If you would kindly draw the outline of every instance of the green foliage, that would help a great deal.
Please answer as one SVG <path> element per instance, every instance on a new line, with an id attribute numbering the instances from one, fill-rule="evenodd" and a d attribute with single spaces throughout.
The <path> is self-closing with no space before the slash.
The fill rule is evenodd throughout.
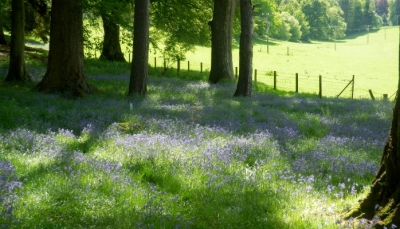
<path id="1" fill-rule="evenodd" d="M 257 5 L 254 9 L 254 33 L 259 36 L 264 36 L 268 34 L 266 33 L 273 34 L 276 29 L 275 30 L 275 25 L 279 24 L 279 17 L 274 13 L 277 12 L 277 5 L 276 1 L 272 0 L 254 0 L 253 3 Z M 267 29 L 267 24 L 266 26 L 267 21 L 270 23 L 269 30 L 268 32 Z"/>
<path id="2" fill-rule="evenodd" d="M 10 30 L 11 26 L 10 24 L 11 12 L 11 1 L 9 0 L 0 0 L 0 25 L 8 29 L 6 30 Z"/>
<path id="3" fill-rule="evenodd" d="M 335 4 L 335 6 L 330 7 L 327 12 L 327 15 L 329 22 L 330 29 L 328 31 L 328 37 L 326 37 L 330 40 L 345 37 L 346 26 L 347 26 L 343 18 L 342 19 L 343 12 L 337 4 Z"/>
<path id="4" fill-rule="evenodd" d="M 151 25 L 154 29 L 150 35 L 151 43 L 156 50 L 160 51 L 163 56 L 167 59 L 175 60 L 179 59 L 183 59 L 186 52 L 194 49 L 195 45 L 207 45 L 210 43 L 209 38 L 209 27 L 207 23 L 212 17 L 212 1 L 208 0 L 184 1 L 172 0 L 174 1 L 152 1 L 150 11 Z"/>
<path id="5" fill-rule="evenodd" d="M 376 13 L 383 18 L 384 18 L 385 16 L 386 18 L 389 13 L 389 1 L 387 0 L 376 0 Z"/>
<path id="6" fill-rule="evenodd" d="M 84 7 L 84 47 L 88 50 L 85 54 L 89 57 L 99 57 L 103 46 L 103 24 L 101 18 L 105 18 L 108 20 L 113 22 L 117 25 L 122 28 L 120 32 L 121 43 L 126 47 L 126 52 L 129 53 L 132 51 L 132 28 L 133 30 L 132 21 L 132 2 L 129 0 L 112 1 L 100 0 L 85 0 L 83 5 Z"/>
<path id="7" fill-rule="evenodd" d="M 29 35 L 33 36 L 38 37 L 45 43 L 47 43 L 49 39 L 50 33 L 50 14 L 51 4 L 49 0 L 27 0 L 25 6 L 25 32 Z"/>
<path id="8" fill-rule="evenodd" d="M 44 42 L 48 42 L 50 31 L 49 25 L 50 15 L 50 0 L 26 0 L 25 3 L 25 33 L 29 36 L 40 38 Z M 9 31 L 11 30 L 11 0 L 0 0 L 0 26 L 2 26 Z"/>
<path id="9" fill-rule="evenodd" d="M 282 1 L 279 7 L 280 12 L 289 12 L 290 15 L 294 16 L 297 20 L 299 24 L 301 32 L 301 40 L 305 41 L 309 41 L 310 37 L 310 27 L 305 15 L 302 11 L 300 3 L 296 0 L 289 0 L 285 1 Z"/>
<path id="10" fill-rule="evenodd" d="M 279 39 L 294 41 L 296 41 L 300 40 L 302 35 L 301 28 L 301 27 L 298 21 L 295 17 L 291 15 L 287 12 L 281 12 L 279 15 L 282 23 L 280 29 Z"/>
<path id="11" fill-rule="evenodd" d="M 390 0 L 389 3 L 389 13 L 388 17 L 389 19 L 389 23 L 392 25 L 399 25 L 398 15 L 400 15 L 400 1 L 398 0 Z"/>
<path id="12" fill-rule="evenodd" d="M 346 28 L 346 25 L 342 16 L 343 13 L 336 1 L 320 0 L 305 0 L 301 2 L 302 11 L 305 15 L 310 26 L 310 36 L 312 39 L 323 40 L 330 40 L 342 37 L 344 37 L 344 32 Z"/>
<path id="13" fill-rule="evenodd" d="M 382 26 L 382 19 L 376 12 L 375 1 L 365 0 L 356 0 L 352 1 L 348 0 L 340 0 L 339 4 L 344 13 L 344 18 L 347 25 L 347 29 L 346 33 L 348 34 L 355 33 L 366 30 L 368 25 L 372 27 L 378 27 Z"/>
<path id="14" fill-rule="evenodd" d="M 278 15 L 280 15 L 280 20 L 274 25 L 276 28 L 276 33 L 273 35 L 278 39 L 285 40 L 289 40 L 291 37 L 290 28 L 291 30 L 290 24 L 285 21 L 285 15 L 289 15 L 287 14 L 289 13 L 285 12 Z"/>

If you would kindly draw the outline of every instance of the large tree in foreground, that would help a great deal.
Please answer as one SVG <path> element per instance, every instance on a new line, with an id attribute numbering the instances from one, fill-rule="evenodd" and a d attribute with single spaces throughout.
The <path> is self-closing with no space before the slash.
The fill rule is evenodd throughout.
<path id="1" fill-rule="evenodd" d="M 51 20 L 50 29 L 50 40 L 48 62 L 47 70 L 42 80 L 37 86 L 38 90 L 46 93 L 59 92 L 76 97 L 81 97 L 91 92 L 92 88 L 88 84 L 84 75 L 83 33 L 82 8 L 82 0 L 52 0 Z"/>
<path id="2" fill-rule="evenodd" d="M 148 64 L 149 37 L 149 0 L 135 0 L 134 19 L 134 32 L 133 57 L 131 69 L 129 89 L 128 95 L 136 95 L 145 96 L 147 91 Z"/>
<path id="3" fill-rule="evenodd" d="M 213 18 L 209 23 L 211 30 L 211 68 L 209 78 L 210 83 L 217 83 L 223 79 L 233 79 L 234 77 L 233 71 L 232 54 L 232 44 L 233 22 L 235 15 L 235 11 L 237 3 L 237 0 L 214 0 Z"/>
<path id="4" fill-rule="evenodd" d="M 379 170 L 375 178 L 372 183 L 372 186 L 369 193 L 359 204 L 356 208 L 352 209 L 346 218 L 354 217 L 371 219 L 377 216 L 379 220 L 376 227 L 381 229 L 385 226 L 389 228 L 394 224 L 398 227 L 400 226 L 400 103 L 399 94 L 397 94 L 393 113 L 391 128 L 388 140 L 384 148 Z M 398 90 L 400 90 L 400 48 L 399 51 L 399 75 Z"/>
<path id="5" fill-rule="evenodd" d="M 10 59 L 8 72 L 7 76 L 5 80 L 8 81 L 31 81 L 31 77 L 26 69 L 25 62 L 24 54 L 25 42 L 25 29 L 24 31 L 25 23 L 25 9 L 23 0 L 12 0 L 11 26 L 11 34 L 10 55 Z"/>
<path id="6" fill-rule="evenodd" d="M 252 40 L 253 34 L 253 8 L 251 0 L 240 0 L 241 24 L 240 46 L 239 63 L 239 79 L 237 84 L 237 88 L 234 96 L 250 97 L 252 90 L 252 70 L 253 48 Z"/>

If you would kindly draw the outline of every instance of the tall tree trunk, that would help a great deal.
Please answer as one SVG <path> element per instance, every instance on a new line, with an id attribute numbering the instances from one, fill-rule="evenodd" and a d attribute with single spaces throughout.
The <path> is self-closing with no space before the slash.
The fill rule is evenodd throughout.
<path id="1" fill-rule="evenodd" d="M 212 48 L 211 53 L 211 68 L 209 78 L 210 83 L 217 83 L 223 79 L 234 79 L 232 57 L 232 42 L 233 22 L 237 0 L 214 0 L 213 20 L 209 22 L 211 29 L 211 44 Z"/>
<path id="2" fill-rule="evenodd" d="M 253 45 L 252 41 L 253 35 L 253 17 L 252 19 L 253 10 L 251 0 L 240 0 L 241 20 L 241 34 L 240 38 L 239 71 L 239 79 L 237 85 L 237 89 L 234 96 L 250 97 L 252 90 L 252 69 L 253 49 Z"/>
<path id="3" fill-rule="evenodd" d="M 82 0 L 52 0 L 51 20 L 50 29 L 50 38 L 48 62 L 47 70 L 42 81 L 35 87 L 40 91 L 47 93 L 60 92 L 69 96 L 78 97 L 82 97 L 91 92 L 92 89 L 88 84 L 83 72 L 84 68 L 83 39 L 82 3 Z"/>
<path id="4" fill-rule="evenodd" d="M 149 35 L 149 0 L 135 0 L 134 25 L 134 30 L 133 59 L 131 69 L 130 82 L 128 95 L 136 95 L 145 96 L 147 91 L 148 64 Z"/>
<path id="5" fill-rule="evenodd" d="M 103 26 L 104 30 L 104 36 L 102 52 L 100 57 L 101 59 L 105 59 L 111 61 L 118 61 L 125 62 L 125 59 L 123 54 L 121 50 L 120 41 L 120 29 L 118 25 L 111 20 L 105 15 L 102 15 Z"/>
<path id="6" fill-rule="evenodd" d="M 25 21 L 25 9 L 23 0 L 12 0 L 11 29 L 10 59 L 8 72 L 7 76 L 5 80 L 8 81 L 31 81 L 31 77 L 26 70 L 25 62 L 24 57 L 25 37 L 24 33 Z"/>
<path id="7" fill-rule="evenodd" d="M 382 228 L 386 226 L 391 229 L 392 224 L 400 227 L 400 104 L 399 93 L 398 93 L 393 111 L 393 115 L 390 133 L 388 140 L 384 148 L 379 171 L 372 183 L 371 189 L 366 198 L 362 200 L 357 206 L 348 213 L 347 218 L 354 217 L 371 219 L 375 216 L 379 216 L 379 221 L 375 228 Z M 400 42 L 399 45 L 399 74 L 398 89 L 400 92 Z"/>

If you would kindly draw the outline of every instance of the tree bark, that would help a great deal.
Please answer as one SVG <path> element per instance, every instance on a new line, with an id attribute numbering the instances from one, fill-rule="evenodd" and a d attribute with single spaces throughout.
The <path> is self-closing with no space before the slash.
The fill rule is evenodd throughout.
<path id="1" fill-rule="evenodd" d="M 241 22 L 241 28 L 239 58 L 239 79 L 237 84 L 237 88 L 234 96 L 250 97 L 252 90 L 252 70 L 253 48 L 252 40 L 253 36 L 253 17 L 252 19 L 253 10 L 251 0 L 240 0 Z"/>
<path id="2" fill-rule="evenodd" d="M 232 57 L 232 43 L 233 23 L 234 15 L 235 17 L 236 0 L 214 0 L 213 20 L 209 22 L 211 29 L 211 44 L 212 48 L 211 53 L 211 68 L 209 78 L 210 83 L 217 83 L 224 79 L 234 79 Z"/>
<path id="3" fill-rule="evenodd" d="M 68 96 L 77 97 L 82 97 L 91 92 L 93 89 L 87 82 L 83 72 L 84 68 L 83 39 L 82 0 L 52 0 L 51 20 L 50 29 L 50 38 L 48 62 L 47 70 L 42 81 L 35 87 L 40 91 L 47 93 L 60 92 Z"/>
<path id="4" fill-rule="evenodd" d="M 25 21 L 25 9 L 23 0 L 12 0 L 11 29 L 11 34 L 10 55 L 10 59 L 8 72 L 7 76 L 5 80 L 8 81 L 31 81 L 31 77 L 26 69 L 24 57 L 25 37 L 24 33 Z"/>
<path id="5" fill-rule="evenodd" d="M 135 0 L 134 25 L 133 59 L 131 69 L 130 82 L 128 95 L 132 96 L 133 95 L 145 96 L 147 91 L 148 64 L 149 35 L 149 0 Z"/>
<path id="6" fill-rule="evenodd" d="M 121 50 L 120 41 L 120 29 L 118 25 L 111 20 L 105 15 L 102 15 L 103 26 L 104 32 L 104 37 L 102 51 L 100 58 L 103 59 L 111 61 L 119 61 L 124 62 L 126 61 L 123 54 Z"/>
<path id="7" fill-rule="evenodd" d="M 358 205 L 347 214 L 347 218 L 352 217 L 372 219 L 374 216 L 378 216 L 379 220 L 377 223 L 376 228 L 383 228 L 384 226 L 391 228 L 392 224 L 400 227 L 400 109 L 400 104 L 399 95 L 397 93 L 395 105 L 393 111 L 393 115 L 390 133 L 388 140 L 384 148 L 379 171 L 374 179 L 369 193 L 366 198 L 362 200 Z M 399 51 L 399 75 L 398 90 L 400 90 L 400 48 Z"/>

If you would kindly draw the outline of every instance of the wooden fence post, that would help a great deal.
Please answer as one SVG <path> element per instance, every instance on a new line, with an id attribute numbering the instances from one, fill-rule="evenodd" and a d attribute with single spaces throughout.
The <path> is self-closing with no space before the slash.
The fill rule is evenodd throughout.
<path id="1" fill-rule="evenodd" d="M 298 73 L 296 73 L 295 80 L 295 84 L 296 84 L 295 88 L 295 92 L 298 93 L 298 82 L 299 84 L 298 77 Z"/>
<path id="2" fill-rule="evenodd" d="M 155 56 L 154 58 L 154 70 L 156 70 L 157 65 L 157 61 Z"/>
<path id="3" fill-rule="evenodd" d="M 371 89 L 369 91 L 370 96 L 372 100 L 375 100 L 375 98 Z"/>
<path id="4" fill-rule="evenodd" d="M 190 61 L 186 62 L 188 63 L 188 73 L 190 70 Z"/>
<path id="5" fill-rule="evenodd" d="M 201 61 L 200 66 L 200 71 L 202 74 L 203 70 L 203 63 Z"/>
<path id="6" fill-rule="evenodd" d="M 319 96 L 321 100 L 322 98 L 322 77 L 323 76 L 319 75 Z"/>
<path id="7" fill-rule="evenodd" d="M 257 69 L 255 69 L 255 82 L 257 82 Z"/>
<path id="8" fill-rule="evenodd" d="M 383 99 L 384 101 L 388 101 L 388 94 L 383 94 Z"/>
<path id="9" fill-rule="evenodd" d="M 278 72 L 274 71 L 274 90 L 278 89 L 277 88 L 277 73 Z"/>
<path id="10" fill-rule="evenodd" d="M 164 58 L 164 72 L 166 72 L 167 68 L 166 60 Z"/>
<path id="11" fill-rule="evenodd" d="M 352 99 L 354 99 L 354 89 L 355 81 L 355 77 L 353 74 L 352 83 Z"/>
<path id="12" fill-rule="evenodd" d="M 179 75 L 180 69 L 180 59 L 178 59 L 177 62 L 177 71 Z"/>
<path id="13" fill-rule="evenodd" d="M 237 80 L 238 77 L 238 67 L 235 67 L 235 76 Z"/>

